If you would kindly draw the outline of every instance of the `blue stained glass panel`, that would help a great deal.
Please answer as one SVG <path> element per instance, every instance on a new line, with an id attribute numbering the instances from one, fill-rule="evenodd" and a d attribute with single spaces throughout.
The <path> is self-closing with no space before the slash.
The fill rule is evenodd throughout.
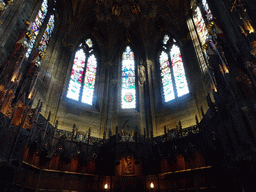
<path id="1" fill-rule="evenodd" d="M 188 93 L 189 93 L 188 85 L 187 82 L 185 74 L 185 72 L 181 55 L 179 47 L 175 45 L 173 45 L 171 51 L 170 50 L 171 60 L 172 65 L 175 81 L 178 97 L 182 96 Z"/>
<path id="2" fill-rule="evenodd" d="M 121 104 L 122 108 L 135 108 L 136 106 L 136 95 L 135 76 L 135 67 L 134 54 L 129 46 L 127 46 L 122 56 L 122 79 Z"/>
<path id="3" fill-rule="evenodd" d="M 95 87 L 95 82 L 97 67 L 97 62 L 96 58 L 94 54 L 92 54 L 88 59 L 85 76 L 84 85 L 83 91 L 82 102 L 85 103 L 92 105 L 94 89 Z"/>
<path id="4" fill-rule="evenodd" d="M 171 100 L 175 99 L 173 84 L 171 74 L 170 66 L 168 58 L 168 54 L 166 52 L 162 51 L 159 58 L 160 68 L 161 72 L 161 76 L 163 88 L 165 102 L 171 101 Z"/>
<path id="5" fill-rule="evenodd" d="M 49 42 L 52 32 L 54 28 L 54 15 L 51 15 L 48 22 L 46 29 L 44 33 L 41 41 L 42 45 L 42 49 L 45 50 L 47 49 L 47 46 Z"/>
<path id="6" fill-rule="evenodd" d="M 28 58 L 31 53 L 32 49 L 33 49 L 36 38 L 39 32 L 41 26 L 44 20 L 48 10 L 47 0 L 43 0 L 42 5 L 41 3 L 41 7 L 36 17 L 34 22 L 31 25 L 32 37 L 29 43 L 28 44 L 28 48 L 26 54 L 25 54 L 27 58 Z"/>
<path id="7" fill-rule="evenodd" d="M 74 61 L 73 65 L 70 79 L 69 84 L 67 95 L 67 97 L 78 101 L 80 93 L 82 82 L 84 70 L 86 56 L 83 50 L 81 49 L 76 52 Z"/>

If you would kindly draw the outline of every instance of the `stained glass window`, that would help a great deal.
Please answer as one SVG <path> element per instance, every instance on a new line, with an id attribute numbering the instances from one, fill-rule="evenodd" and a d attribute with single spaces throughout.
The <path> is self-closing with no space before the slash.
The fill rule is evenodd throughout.
<path id="1" fill-rule="evenodd" d="M 95 83 L 97 68 L 97 60 L 95 54 L 93 53 L 94 51 L 92 41 L 91 39 L 87 39 L 87 40 L 79 45 L 79 48 L 76 53 L 75 56 L 72 69 L 67 93 L 67 97 L 74 100 L 79 101 L 80 101 L 87 104 L 92 105 L 93 101 L 93 96 L 95 87 Z"/>
<path id="2" fill-rule="evenodd" d="M 167 35 L 165 35 L 163 40 L 163 44 L 167 44 L 168 41 L 170 37 Z"/>
<path id="3" fill-rule="evenodd" d="M 200 64 L 200 69 L 201 67 L 202 72 L 205 72 L 207 68 L 206 61 L 204 57 L 204 53 L 203 52 L 202 47 L 199 40 L 196 32 L 195 27 L 191 18 L 190 17 L 187 21 L 188 26 L 191 37 L 195 50 L 196 54 Z"/>
<path id="4" fill-rule="evenodd" d="M 213 18 L 213 16 L 210 9 L 208 4 L 206 0 L 202 0 L 202 5 L 205 11 L 206 17 L 208 20 L 212 20 Z"/>
<path id="5" fill-rule="evenodd" d="M 87 64 L 85 77 L 84 84 L 83 94 L 82 98 L 82 102 L 92 105 L 93 94 L 94 90 L 95 80 L 97 68 L 97 62 L 96 58 L 94 54 L 92 54 L 88 59 Z"/>
<path id="6" fill-rule="evenodd" d="M 165 102 L 167 102 L 171 100 L 175 99 L 173 84 L 172 79 L 170 65 L 168 57 L 168 54 L 166 52 L 162 51 L 162 52 L 159 59 L 161 74 L 162 82 L 163 86 L 163 90 L 164 94 Z"/>
<path id="7" fill-rule="evenodd" d="M 36 17 L 34 22 L 31 25 L 31 29 L 30 29 L 32 33 L 32 37 L 28 45 L 28 48 L 26 54 L 27 59 L 31 53 L 32 50 L 34 46 L 36 39 L 37 36 L 39 32 L 39 30 L 42 25 L 48 10 L 47 0 L 43 0 L 42 5 L 41 3 L 41 7 Z"/>
<path id="8" fill-rule="evenodd" d="M 73 64 L 71 75 L 69 83 L 69 85 L 67 97 L 72 98 L 70 99 L 78 100 L 79 98 L 82 82 L 84 70 L 86 56 L 82 48 L 76 52 L 75 57 Z"/>
<path id="9" fill-rule="evenodd" d="M 92 40 L 91 39 L 87 39 L 86 42 L 86 43 L 90 49 L 93 45 L 92 42 Z"/>
<path id="10" fill-rule="evenodd" d="M 54 15 L 51 15 L 48 22 L 46 29 L 41 40 L 42 46 L 42 48 L 45 52 L 47 48 L 47 46 L 51 37 L 52 32 L 54 28 Z"/>
<path id="11" fill-rule="evenodd" d="M 183 64 L 182 58 L 179 47 L 178 46 L 174 44 L 171 49 L 170 51 L 172 67 L 173 69 L 174 77 L 177 91 L 178 97 L 182 96 L 188 93 L 189 93 L 187 82 L 185 74 L 185 72 Z"/>
<path id="12" fill-rule="evenodd" d="M 136 96 L 135 77 L 135 65 L 134 54 L 129 46 L 128 45 L 122 55 L 122 86 L 121 97 L 122 99 L 121 104 L 122 108 L 135 108 L 136 106 Z"/>
<path id="13" fill-rule="evenodd" d="M 207 22 L 213 19 L 213 16 L 211 11 L 207 2 L 207 0 L 202 0 L 202 4 L 199 5 L 194 8 L 193 16 L 187 20 L 188 27 L 190 32 L 191 38 L 193 42 L 197 56 L 198 59 L 200 63 L 200 66 L 203 72 L 205 72 L 207 68 L 208 59 L 207 58 L 208 56 L 205 48 L 204 50 L 203 48 L 206 42 L 208 35 Z"/>
<path id="14" fill-rule="evenodd" d="M 194 16 L 194 20 L 196 27 L 199 38 L 202 45 L 204 45 L 205 44 L 208 33 L 208 31 L 205 23 L 200 10 L 198 6 L 195 11 L 196 11 L 196 14 Z"/>
<path id="15" fill-rule="evenodd" d="M 173 100 L 178 97 L 182 96 L 188 93 L 189 93 L 189 91 L 187 81 L 183 64 L 182 58 L 179 47 L 175 44 L 177 40 L 173 39 L 173 42 L 171 46 L 170 44 L 168 49 L 167 47 L 167 53 L 163 45 L 164 51 L 163 49 L 159 57 L 160 71 L 161 73 L 162 85 L 165 103 L 166 102 Z M 169 38 L 166 43 L 163 41 L 164 44 L 168 44 Z M 171 64 L 170 66 L 170 62 L 171 60 Z"/>

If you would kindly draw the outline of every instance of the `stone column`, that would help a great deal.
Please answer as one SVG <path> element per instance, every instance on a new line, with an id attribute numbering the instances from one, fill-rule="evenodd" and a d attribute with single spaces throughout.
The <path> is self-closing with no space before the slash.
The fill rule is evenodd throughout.
<path id="1" fill-rule="evenodd" d="M 104 63 L 102 72 L 100 78 L 100 88 L 103 89 L 102 94 L 102 96 L 97 98 L 101 99 L 101 114 L 100 127 L 100 131 L 99 135 L 102 136 L 103 136 L 104 130 L 108 138 L 108 131 L 107 127 L 108 123 L 108 110 L 109 106 L 108 104 L 110 88 L 110 78 L 111 62 L 107 62 L 105 63 Z"/>
<path id="2" fill-rule="evenodd" d="M 148 79 L 146 86 L 147 84 L 147 90 L 145 90 L 146 95 L 145 96 L 145 100 L 147 97 L 147 102 L 150 102 L 145 105 L 145 107 L 147 122 L 146 132 L 147 137 L 149 137 L 151 131 L 153 130 L 153 136 L 155 136 L 159 134 L 157 129 L 156 122 L 156 116 L 155 112 L 156 105 L 155 101 L 156 101 L 155 97 L 156 91 L 153 86 L 154 77 L 152 75 L 153 69 L 152 71 L 153 63 L 151 60 L 147 60 L 146 63 L 146 72 Z"/>
<path id="3" fill-rule="evenodd" d="M 146 71 L 144 62 L 141 62 L 138 68 L 138 78 L 139 84 L 138 82 L 139 88 L 139 106 L 140 118 L 139 123 L 140 121 L 139 130 L 138 129 L 139 133 L 141 135 L 145 134 L 144 133 L 144 128 L 146 127 L 145 110 L 145 88 L 144 88 L 146 85 Z"/>

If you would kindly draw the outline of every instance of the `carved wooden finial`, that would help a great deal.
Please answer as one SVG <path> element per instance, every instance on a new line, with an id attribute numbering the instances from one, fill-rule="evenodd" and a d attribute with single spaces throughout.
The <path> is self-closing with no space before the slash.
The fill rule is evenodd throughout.
<path id="1" fill-rule="evenodd" d="M 50 110 L 47 118 L 47 121 L 50 121 L 51 113 L 51 112 Z"/>
<path id="2" fill-rule="evenodd" d="M 91 134 L 91 128 L 89 126 L 88 134 L 88 138 Z"/>
<path id="3" fill-rule="evenodd" d="M 59 127 L 58 126 L 58 122 L 59 123 L 57 119 L 55 123 L 55 128 Z"/>
<path id="4" fill-rule="evenodd" d="M 197 115 L 195 115 L 196 124 L 198 125 L 199 123 Z"/>
<path id="5" fill-rule="evenodd" d="M 39 114 L 41 112 L 43 104 L 43 102 L 41 102 L 38 110 Z"/>
<path id="6" fill-rule="evenodd" d="M 183 137 L 182 130 L 181 120 L 180 122 L 179 120 L 179 126 L 178 127 L 181 137 Z"/>
<path id="7" fill-rule="evenodd" d="M 116 136 L 118 133 L 118 127 L 116 125 Z"/>

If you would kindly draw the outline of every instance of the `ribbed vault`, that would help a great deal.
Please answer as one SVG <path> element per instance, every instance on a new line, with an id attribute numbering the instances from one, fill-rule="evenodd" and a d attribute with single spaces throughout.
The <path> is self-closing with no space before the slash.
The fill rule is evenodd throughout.
<path id="1" fill-rule="evenodd" d="M 102 55 L 106 60 L 111 62 L 116 48 L 124 42 L 130 41 L 140 48 L 144 49 L 146 54 L 148 47 L 154 46 L 164 31 L 171 33 L 177 38 L 180 39 L 186 38 L 187 34 L 186 19 L 186 13 L 189 9 L 190 1 L 178 0 L 151 0 L 147 1 L 139 0 L 128 0 L 124 1 L 116 0 L 96 0 L 92 1 L 86 0 L 56 0 L 56 9 L 60 17 L 60 31 L 63 36 L 62 39 L 64 45 L 69 46 L 77 45 L 78 42 L 87 35 L 93 35 L 96 39 L 102 50 Z M 125 26 L 120 20 L 119 16 L 115 15 L 111 11 L 117 3 L 120 5 L 127 3 L 134 4 L 138 4 L 141 12 L 135 15 L 136 17 L 129 26 Z M 145 9 L 148 2 L 156 8 L 156 12 L 154 16 L 145 16 L 145 12 L 149 11 Z M 109 18 L 102 21 L 96 18 L 101 14 L 110 14 Z M 106 9 L 99 9 L 99 4 L 103 2 L 110 8 Z M 126 19 L 127 14 L 123 16 L 122 20 Z"/>

